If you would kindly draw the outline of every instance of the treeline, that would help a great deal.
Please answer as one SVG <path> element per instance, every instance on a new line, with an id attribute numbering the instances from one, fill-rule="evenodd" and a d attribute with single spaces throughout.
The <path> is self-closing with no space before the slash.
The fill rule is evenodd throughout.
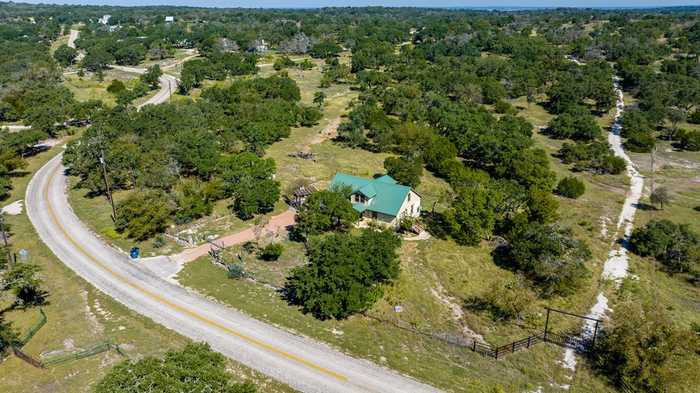
<path id="1" fill-rule="evenodd" d="M 576 37 L 567 41 L 572 53 L 584 61 L 612 60 L 626 92 L 630 92 L 637 101 L 624 115 L 622 126 L 622 135 L 625 139 L 625 148 L 635 152 L 652 152 L 658 139 L 673 141 L 676 148 L 695 151 L 700 150 L 700 131 L 681 128 L 683 122 L 700 124 L 700 67 L 698 61 L 700 29 L 696 16 L 692 14 L 654 14 L 631 20 L 619 17 L 611 18 L 610 23 L 601 24 L 591 31 L 579 31 Z"/>
<path id="2" fill-rule="evenodd" d="M 243 219 L 272 210 L 279 197 L 279 183 L 274 180 L 275 164 L 273 160 L 260 158 L 268 145 L 289 135 L 290 128 L 303 122 L 307 111 L 316 109 L 299 106 L 300 92 L 294 81 L 285 77 L 274 76 L 240 81 L 225 89 L 216 88 L 206 89 L 198 101 L 145 107 L 140 112 L 126 107 L 103 111 L 79 140 L 70 143 L 64 155 L 64 161 L 70 174 L 80 178 L 78 185 L 96 195 L 106 194 L 101 161 L 106 163 L 107 180 L 111 188 L 117 190 L 133 190 L 125 200 L 117 206 L 116 228 L 141 241 L 163 231 L 172 222 L 185 223 L 210 214 L 215 200 L 230 199 L 231 210 Z"/>
<path id="3" fill-rule="evenodd" d="M 17 22 L 0 23 L 0 50 L 7 55 L 0 56 L 0 200 L 7 198 L 12 186 L 11 180 L 14 173 L 26 165 L 24 158 L 36 152 L 35 146 L 38 141 L 55 135 L 58 129 L 64 125 L 68 119 L 85 119 L 90 117 L 94 108 L 101 106 L 95 102 L 77 103 L 69 90 L 60 85 L 61 73 L 49 51 L 51 42 L 60 34 L 62 28 L 54 21 L 44 19 L 43 23 Z M 20 122 L 33 127 L 20 133 L 11 133 L 2 127 L 4 122 Z"/>

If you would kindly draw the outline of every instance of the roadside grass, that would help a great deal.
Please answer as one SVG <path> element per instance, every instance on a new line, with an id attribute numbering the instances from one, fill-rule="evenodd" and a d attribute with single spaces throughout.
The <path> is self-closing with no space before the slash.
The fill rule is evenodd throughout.
<path id="1" fill-rule="evenodd" d="M 185 285 L 255 317 L 296 333 L 306 335 L 327 343 L 351 355 L 367 359 L 427 382 L 437 387 L 456 392 L 490 392 L 495 386 L 501 386 L 507 391 L 521 391 L 537 389 L 541 384 L 543 392 L 558 391 L 542 381 L 567 382 L 566 376 L 555 360 L 561 357 L 561 348 L 542 344 L 529 351 L 524 351 L 497 361 L 460 348 L 359 315 L 340 321 L 333 320 L 321 321 L 300 312 L 296 307 L 290 306 L 272 289 L 246 280 L 229 280 L 224 270 L 216 267 L 205 256 L 186 265 L 178 276 L 178 280 Z M 390 289 L 385 298 L 398 291 L 413 293 L 427 290 L 422 276 L 407 278 L 405 266 L 400 280 L 406 280 L 406 284 L 396 284 Z M 580 385 L 580 392 L 601 392 L 610 390 L 596 379 L 591 379 L 584 366 L 578 372 L 577 377 L 584 374 L 586 383 Z M 417 321 L 431 320 L 432 314 L 419 316 L 419 312 L 439 307 L 435 304 L 413 311 Z M 374 315 L 380 315 L 388 305 L 383 300 L 370 311 Z M 421 284 L 417 289 L 414 283 Z"/>
<path id="2" fill-rule="evenodd" d="M 84 77 L 80 77 L 76 74 L 64 74 L 64 85 L 70 89 L 77 101 L 100 100 L 107 106 L 112 107 L 116 105 L 116 100 L 115 96 L 107 91 L 107 88 L 113 80 L 119 80 L 125 83 L 126 87 L 129 89 L 133 88 L 138 80 L 138 75 L 117 70 L 112 69 L 104 71 L 103 82 L 98 81 L 96 77 L 93 73 L 86 73 Z M 135 99 L 134 104 L 146 101 L 155 94 L 158 90 L 152 90 L 146 96 Z"/>
<path id="3" fill-rule="evenodd" d="M 42 286 L 49 293 L 48 302 L 43 308 L 49 321 L 23 349 L 34 357 L 74 352 L 105 340 L 118 344 L 131 360 L 150 355 L 162 355 L 165 351 L 181 347 L 188 343 L 187 339 L 133 312 L 97 290 L 60 262 L 39 238 L 25 212 L 16 216 L 5 216 L 12 229 L 11 245 L 15 252 L 23 248 L 29 251 L 29 261 L 42 267 L 40 275 L 44 282 Z M 39 370 L 13 356 L 0 363 L 0 385 L 9 392 L 87 392 L 92 390 L 96 382 L 115 364 L 124 359 L 112 351 L 91 357 Z M 251 380 L 264 392 L 293 392 L 291 388 L 270 379 L 238 363 L 230 361 L 228 367 L 237 381 Z M 30 158 L 26 175 L 14 179 L 12 193 L 5 203 L 24 198 L 25 191 L 33 173 L 63 149 L 58 147 Z M 38 319 L 38 311 L 34 309 L 9 311 L 5 315 L 22 333 Z"/>

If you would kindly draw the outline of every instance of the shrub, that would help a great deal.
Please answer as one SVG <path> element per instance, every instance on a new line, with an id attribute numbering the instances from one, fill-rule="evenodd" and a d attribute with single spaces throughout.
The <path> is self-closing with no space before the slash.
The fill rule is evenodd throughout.
<path id="1" fill-rule="evenodd" d="M 238 264 L 229 264 L 226 266 L 227 270 L 227 277 L 231 279 L 238 279 L 242 278 L 246 275 L 242 266 Z"/>
<path id="2" fill-rule="evenodd" d="M 117 95 L 122 92 L 126 90 L 126 87 L 124 83 L 120 80 L 114 79 L 107 88 L 106 90 L 110 93 L 116 96 Z"/>
<path id="3" fill-rule="evenodd" d="M 19 337 L 16 331 L 12 326 L 11 322 L 5 322 L 3 314 L 0 314 L 0 361 L 3 360 L 4 356 L 9 348 L 14 345 L 18 343 Z"/>
<path id="4" fill-rule="evenodd" d="M 495 112 L 501 114 L 514 114 L 517 112 L 513 106 L 509 103 L 506 101 L 500 100 L 495 104 L 494 108 Z"/>
<path id="5" fill-rule="evenodd" d="M 558 154 L 564 164 L 574 164 L 574 169 L 588 171 L 599 174 L 618 174 L 625 170 L 626 166 L 625 160 L 614 155 L 607 142 L 599 141 L 595 141 L 590 143 L 576 142 L 578 143 L 564 143 Z"/>
<path id="6" fill-rule="evenodd" d="M 300 109 L 299 118 L 299 124 L 303 127 L 310 127 L 317 124 L 322 117 L 322 112 L 318 108 L 314 107 L 304 107 Z"/>
<path id="7" fill-rule="evenodd" d="M 45 303 L 47 293 L 40 288 L 43 282 L 37 275 L 41 270 L 41 266 L 29 263 L 18 263 L 13 265 L 8 271 L 4 273 L 0 282 L 0 290 L 10 290 L 15 296 L 15 305 L 24 306 L 41 305 Z"/>
<path id="8" fill-rule="evenodd" d="M 115 223 L 116 228 L 118 232 L 122 233 L 126 232 L 130 238 L 140 241 L 145 240 L 159 233 L 162 233 L 167 227 L 172 209 L 171 202 L 165 194 L 165 193 L 159 190 L 153 190 L 144 192 L 134 191 L 122 202 L 117 207 L 117 217 Z"/>
<path id="9" fill-rule="evenodd" d="M 494 319 L 499 320 L 522 319 L 526 311 L 534 302 L 536 297 L 530 289 L 522 276 L 517 276 L 514 279 L 503 282 L 494 282 L 485 295 L 484 298 Z"/>
<path id="10" fill-rule="evenodd" d="M 688 122 L 694 124 L 700 124 L 700 109 L 696 109 L 688 118 Z"/>
<path id="11" fill-rule="evenodd" d="M 651 152 L 655 146 L 656 141 L 652 134 L 647 132 L 636 132 L 632 133 L 629 133 L 627 139 L 624 144 L 625 148 L 633 152 L 642 153 Z"/>
<path id="12" fill-rule="evenodd" d="M 279 243 L 271 243 L 261 249 L 258 253 L 258 258 L 267 261 L 274 261 L 278 260 L 281 255 L 283 251 L 283 246 Z"/>
<path id="13" fill-rule="evenodd" d="M 560 180 L 555 190 L 555 193 L 566 198 L 577 199 L 585 193 L 585 184 L 581 181 L 575 177 L 571 176 Z"/>
<path id="14" fill-rule="evenodd" d="M 384 162 L 384 167 L 387 171 L 388 175 L 394 178 L 400 183 L 414 188 L 419 186 L 423 170 L 423 165 L 420 159 L 414 159 L 406 157 L 387 157 Z"/>
<path id="15" fill-rule="evenodd" d="M 189 343 L 181 351 L 168 351 L 163 358 L 146 357 L 137 361 L 129 360 L 120 363 L 110 370 L 95 388 L 95 393 L 127 393 L 151 391 L 156 392 L 185 392 L 200 393 L 209 392 L 232 393 L 254 393 L 258 390 L 250 383 L 234 383 L 227 369 L 227 361 L 224 356 L 211 350 L 208 344 L 198 343 Z"/>
<path id="16" fill-rule="evenodd" d="M 162 248 L 165 244 L 165 240 L 163 236 L 162 235 L 158 235 L 154 238 L 153 243 L 153 247 L 157 249 Z"/>
<path id="17" fill-rule="evenodd" d="M 495 256 L 500 263 L 513 267 L 529 278 L 540 288 L 542 296 L 547 297 L 554 295 L 569 295 L 577 291 L 589 275 L 585 262 L 591 258 L 591 251 L 584 242 L 573 238 L 570 230 L 551 225 L 546 225 L 535 223 L 530 223 L 523 227 L 515 229 L 508 234 L 509 246 L 495 250 Z"/>
<path id="18" fill-rule="evenodd" d="M 316 235 L 330 231 L 344 231 L 350 228 L 360 217 L 359 213 L 354 209 L 347 193 L 340 191 L 323 190 L 311 194 L 297 212 L 296 224 L 293 233 L 300 238 L 305 238 L 312 235 Z"/>
<path id="19" fill-rule="evenodd" d="M 414 218 L 410 217 L 405 217 L 400 220 L 398 230 L 402 233 L 407 233 L 411 232 L 414 225 L 416 221 Z"/>
<path id="20" fill-rule="evenodd" d="M 593 352 L 594 363 L 615 385 L 628 391 L 658 393 L 676 390 L 668 388 L 674 383 L 683 384 L 682 374 L 688 370 L 677 366 L 684 363 L 681 358 L 685 356 L 697 357 L 686 349 L 692 346 L 688 334 L 677 329 L 657 304 L 640 304 L 638 299 L 629 299 L 617 306 L 612 324 L 602 331 L 597 349 Z"/>
<path id="21" fill-rule="evenodd" d="M 630 238 L 630 246 L 632 251 L 641 256 L 649 256 L 653 257 L 665 265 L 669 272 L 687 272 L 693 270 L 700 262 L 700 237 L 689 229 L 687 225 L 680 225 L 667 220 L 652 220 L 643 227 L 635 229 Z"/>
<path id="22" fill-rule="evenodd" d="M 277 71 L 279 71 L 285 68 L 291 67 L 295 65 L 295 62 L 288 57 L 286 56 L 281 56 L 274 61 L 273 68 Z"/>
<path id="23" fill-rule="evenodd" d="M 700 151 L 700 131 L 694 130 L 691 131 L 687 130 L 680 130 L 678 133 L 678 137 L 679 141 L 678 145 L 681 149 L 689 151 Z"/>

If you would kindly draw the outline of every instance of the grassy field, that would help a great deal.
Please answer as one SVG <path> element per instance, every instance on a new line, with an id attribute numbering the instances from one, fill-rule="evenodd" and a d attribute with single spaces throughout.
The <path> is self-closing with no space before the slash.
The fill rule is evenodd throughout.
<path id="1" fill-rule="evenodd" d="M 170 349 L 175 349 L 184 345 L 188 340 L 135 313 L 96 290 L 58 261 L 48 248 L 40 241 L 25 212 L 19 215 L 6 217 L 14 234 L 11 239 L 14 250 L 28 249 L 30 261 L 42 267 L 43 286 L 49 293 L 48 304 L 43 307 L 49 321 L 23 349 L 34 357 L 73 352 L 105 340 L 119 344 L 129 358 L 136 359 L 148 355 L 159 355 Z M 121 357 L 113 352 L 106 353 L 42 370 L 35 369 L 12 355 L 0 364 L 0 385 L 9 392 L 90 392 L 94 385 Z M 236 380 L 251 380 L 267 392 L 292 392 L 290 388 L 269 379 L 237 363 L 230 362 L 229 366 Z M 32 173 L 62 149 L 56 148 L 31 158 L 25 175 L 14 179 L 12 195 L 7 202 L 23 199 L 26 188 Z M 10 311 L 5 316 L 18 328 L 23 331 L 38 319 L 38 309 Z M 3 305 L 7 305 L 8 298 L 4 298 Z"/>
<path id="2" fill-rule="evenodd" d="M 286 304 L 275 291 L 265 286 L 247 281 L 234 281 L 226 278 L 225 272 L 212 264 L 204 257 L 187 265 L 177 278 L 185 285 L 232 306 L 252 316 L 295 332 L 316 338 L 353 355 L 365 358 L 428 382 L 449 391 L 460 392 L 491 392 L 494 387 L 501 386 L 508 392 L 518 392 L 536 390 L 541 385 L 543 392 L 560 391 L 547 383 L 572 383 L 555 361 L 562 356 L 558 347 L 542 345 L 530 351 L 522 352 L 498 361 L 416 334 L 361 316 L 355 316 L 342 321 L 320 321 Z M 573 381 L 578 387 L 576 392 L 604 392 L 609 390 L 590 375 L 585 367 L 578 370 Z M 407 267 L 404 259 L 404 268 L 401 280 L 407 280 L 423 281 L 421 277 L 407 278 Z M 410 288 L 411 282 L 407 281 L 404 290 L 412 293 L 421 291 L 426 287 Z M 402 287 L 400 282 L 392 288 L 386 298 Z M 376 308 L 384 308 L 385 304 L 381 303 Z M 420 320 L 430 319 L 424 316 Z"/>
<path id="3" fill-rule="evenodd" d="M 104 71 L 103 82 L 98 81 L 94 74 L 88 73 L 82 77 L 72 73 L 64 75 L 64 84 L 73 92 L 74 96 L 77 101 L 100 100 L 106 105 L 111 107 L 117 104 L 115 96 L 107 91 L 107 88 L 113 80 L 119 80 L 125 83 L 126 87 L 132 89 L 138 80 L 138 76 L 134 74 L 112 69 Z M 133 104 L 144 102 L 155 94 L 158 90 L 153 90 L 145 96 L 135 100 Z"/>
<path id="4" fill-rule="evenodd" d="M 574 297 L 535 302 L 531 318 L 521 323 L 495 323 L 489 316 L 466 309 L 461 305 L 469 298 L 483 296 L 490 286 L 513 276 L 512 272 L 500 268 L 493 263 L 490 254 L 491 246 L 485 243 L 478 247 L 460 247 L 453 242 L 433 239 L 421 242 L 404 242 L 401 251 L 402 272 L 398 280 L 386 289 L 385 296 L 368 312 L 371 316 L 429 333 L 458 336 L 465 325 L 494 345 L 501 345 L 541 329 L 544 323 L 542 306 L 547 305 L 582 313 L 587 312 L 601 286 L 598 278 L 613 238 L 614 227 L 606 236 L 601 228 L 616 222 L 628 182 L 623 176 L 597 176 L 579 174 L 589 188 L 585 196 L 577 200 L 561 199 L 562 222 L 590 244 L 595 256 L 589 267 L 592 273 L 588 286 Z M 319 321 L 289 306 L 270 288 L 248 281 L 235 282 L 227 279 L 223 271 L 203 258 L 188 265 L 179 277 L 181 283 L 267 321 L 330 343 L 345 351 L 382 363 L 451 391 L 486 391 L 500 384 L 508 391 L 520 391 L 542 387 L 543 391 L 559 391 L 557 384 L 571 384 L 578 391 L 605 391 L 609 389 L 582 365 L 573 376 L 557 365 L 563 354 L 560 348 L 545 346 L 496 362 L 434 340 L 361 316 L 354 316 L 345 321 Z M 330 141 L 310 145 L 318 133 L 308 130 L 294 130 L 291 137 L 275 144 L 268 149 L 268 155 L 278 162 L 278 179 L 285 184 L 301 177 L 316 182 L 323 188 L 337 170 L 368 177 L 383 171 L 383 161 L 388 155 L 347 148 Z M 289 269 L 305 262 L 299 245 L 284 240 L 285 251 L 278 262 L 261 262 L 252 255 L 244 257 L 244 268 L 259 281 L 277 286 L 282 285 Z M 449 187 L 442 181 L 426 173 L 418 190 L 424 197 L 425 209 Z M 535 124 L 546 124 L 549 115 L 539 106 L 534 104 L 520 112 Z M 561 143 L 536 133 L 536 144 L 551 154 L 557 151 Z M 317 155 L 315 161 L 290 158 L 287 153 L 298 150 L 309 150 Z M 561 178 L 571 172 L 552 156 L 553 168 Z M 568 327 L 573 321 L 561 319 L 552 321 L 556 328 Z M 330 107 L 325 111 L 324 122 L 332 120 L 337 109 Z M 229 259 L 242 252 L 236 247 L 230 251 Z M 609 126 L 610 115 L 600 119 L 602 125 Z M 508 384 L 498 377 L 502 372 L 508 375 Z M 396 305 L 402 306 L 402 313 L 393 312 Z"/>
<path id="5" fill-rule="evenodd" d="M 578 172 L 578 177 L 586 183 L 587 193 L 577 200 L 559 198 L 561 221 L 589 244 L 595 256 L 589 264 L 591 275 L 587 286 L 574 296 L 534 302 L 530 317 L 519 323 L 494 322 L 489 315 L 467 309 L 463 304 L 470 298 L 483 297 L 492 285 L 512 277 L 513 273 L 495 265 L 490 255 L 491 245 L 485 242 L 478 247 L 461 247 L 450 241 L 433 239 L 421 242 L 404 242 L 401 251 L 402 272 L 398 280 L 386 289 L 385 296 L 369 311 L 369 315 L 388 322 L 381 322 L 362 316 L 355 316 L 343 321 L 319 321 L 289 306 L 271 289 L 262 283 L 281 286 L 290 269 L 305 263 L 303 246 L 280 238 L 286 249 L 278 262 L 263 262 L 235 247 L 226 251 L 229 260 L 242 253 L 244 269 L 260 282 L 228 280 L 224 272 L 203 258 L 187 265 L 179 277 L 181 283 L 263 320 L 326 342 L 354 355 L 367 358 L 451 391 L 489 391 L 500 384 L 510 393 L 541 389 L 545 392 L 562 390 L 559 385 L 572 385 L 575 392 L 601 392 L 610 390 L 582 364 L 573 375 L 559 365 L 564 350 L 552 346 L 544 345 L 497 362 L 430 338 L 395 327 L 395 323 L 432 334 L 457 337 L 467 329 L 483 336 L 490 344 L 501 345 L 540 330 L 543 325 L 543 306 L 547 305 L 585 314 L 602 285 L 610 293 L 608 286 L 599 280 L 600 272 L 614 238 L 615 224 L 629 183 L 625 176 L 596 176 Z M 324 90 L 327 96 L 323 119 L 314 127 L 293 129 L 291 136 L 268 147 L 266 155 L 277 162 L 277 178 L 284 188 L 297 179 L 307 179 L 323 189 L 337 171 L 368 177 L 383 172 L 383 160 L 390 155 L 348 148 L 325 137 L 340 123 L 357 93 L 345 85 L 334 85 Z M 74 190 L 71 194 L 71 201 L 78 215 L 93 226 L 109 228 L 109 208 L 103 199 L 90 201 Z M 309 71 L 288 70 L 289 76 L 296 80 L 302 92 L 302 102 L 309 105 L 319 85 L 321 74 L 320 65 Z M 424 209 L 430 209 L 450 187 L 426 171 L 417 190 L 422 195 Z M 521 99 L 513 101 L 519 112 L 536 126 L 545 126 L 552 117 L 540 106 Z M 572 173 L 553 156 L 563 143 L 535 132 L 535 143 L 550 154 L 553 169 L 560 178 Z M 197 231 L 209 231 L 217 220 L 227 221 L 225 206 L 218 206 L 212 220 L 199 222 Z M 261 76 L 273 75 L 272 54 L 261 67 Z M 305 160 L 288 156 L 297 151 L 314 152 L 315 160 Z M 552 322 L 556 328 L 569 327 L 574 320 L 557 319 Z M 234 231 L 253 224 L 233 221 L 227 229 Z M 598 119 L 602 127 L 609 127 L 612 118 L 610 113 Z M 230 81 L 206 82 L 205 86 L 226 86 Z M 393 312 L 396 305 L 402 306 L 403 313 Z M 190 94 L 195 100 L 201 91 L 195 90 Z M 103 204 L 99 210 L 93 203 Z"/>

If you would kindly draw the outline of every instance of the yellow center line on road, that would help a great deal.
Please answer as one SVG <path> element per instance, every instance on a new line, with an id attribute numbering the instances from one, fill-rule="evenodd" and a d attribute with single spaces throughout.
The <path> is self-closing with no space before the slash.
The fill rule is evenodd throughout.
<path id="1" fill-rule="evenodd" d="M 49 177 L 48 181 L 43 191 L 43 195 L 47 204 L 47 209 L 52 220 L 62 233 L 77 250 L 100 267 L 127 285 L 158 302 L 220 330 L 228 334 L 239 338 L 266 350 L 272 352 L 316 370 L 342 381 L 348 381 L 348 377 L 278 348 L 274 346 L 239 332 L 207 318 L 190 309 L 174 303 L 143 287 L 131 282 L 128 278 L 112 269 L 98 260 L 90 254 L 79 244 L 73 238 L 67 231 L 57 218 L 50 201 L 49 194 L 49 186 L 53 181 L 58 171 L 54 171 Z"/>

